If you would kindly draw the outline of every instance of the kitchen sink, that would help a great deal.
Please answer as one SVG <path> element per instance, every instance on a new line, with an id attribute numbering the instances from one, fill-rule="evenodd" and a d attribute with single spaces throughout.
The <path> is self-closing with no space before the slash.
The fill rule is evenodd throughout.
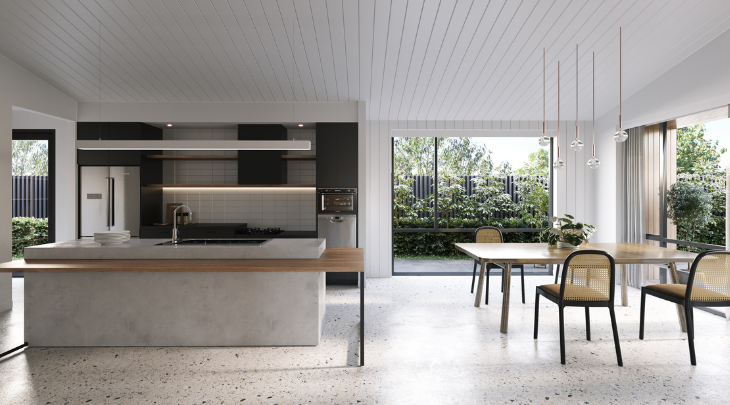
<path id="1" fill-rule="evenodd" d="M 262 245 L 271 240 L 269 239 L 179 239 L 175 245 L 185 245 L 200 246 L 204 245 L 219 246 L 235 246 L 233 245 L 249 246 Z M 157 244 L 155 246 L 166 246 L 173 245 L 172 241 L 169 241 Z"/>

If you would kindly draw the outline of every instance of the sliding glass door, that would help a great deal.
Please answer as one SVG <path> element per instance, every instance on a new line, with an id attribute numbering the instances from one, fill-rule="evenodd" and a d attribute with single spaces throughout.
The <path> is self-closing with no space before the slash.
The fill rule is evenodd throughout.
<path id="1" fill-rule="evenodd" d="M 472 242 L 474 229 L 483 226 L 494 226 L 503 230 L 506 242 L 538 242 L 539 234 L 547 225 L 551 209 L 552 181 L 549 168 L 551 148 L 540 148 L 534 138 L 488 138 L 466 137 L 414 138 L 393 138 L 393 275 L 463 275 L 472 273 L 472 261 L 453 247 L 456 242 Z M 530 271 L 545 273 L 546 268 L 532 267 Z"/>

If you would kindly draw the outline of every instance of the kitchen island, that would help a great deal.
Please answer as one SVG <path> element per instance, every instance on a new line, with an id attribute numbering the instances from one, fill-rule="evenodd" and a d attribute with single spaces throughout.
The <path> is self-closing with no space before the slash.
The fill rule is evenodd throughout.
<path id="1" fill-rule="evenodd" d="M 190 245 L 170 246 L 160 245 L 164 240 L 145 239 L 114 246 L 91 246 L 85 241 L 26 248 L 26 260 L 0 264 L 0 272 L 25 272 L 25 339 L 30 346 L 284 346 L 317 345 L 322 334 L 325 312 L 325 272 L 360 272 L 362 295 L 364 263 L 362 249 L 326 249 L 324 239 L 271 240 L 261 245 L 200 246 Z M 284 259 L 272 257 L 272 252 L 277 250 Z M 315 258 L 304 258 L 321 249 Z M 363 312 L 361 295 L 361 318 Z M 155 257 L 146 257 L 157 252 Z"/>

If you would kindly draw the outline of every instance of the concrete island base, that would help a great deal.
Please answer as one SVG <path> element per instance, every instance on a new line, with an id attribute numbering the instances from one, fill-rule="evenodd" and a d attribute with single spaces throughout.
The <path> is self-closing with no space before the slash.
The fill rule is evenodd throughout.
<path id="1" fill-rule="evenodd" d="M 238 272 L 140 273 L 136 272 L 84 273 L 30 273 L 25 273 L 25 337 L 30 346 L 296 346 L 318 345 L 322 333 L 325 311 L 325 272 Z"/>

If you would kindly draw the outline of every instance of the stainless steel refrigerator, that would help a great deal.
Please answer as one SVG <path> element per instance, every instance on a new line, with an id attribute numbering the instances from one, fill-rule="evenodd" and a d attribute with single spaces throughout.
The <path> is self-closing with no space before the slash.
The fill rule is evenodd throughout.
<path id="1" fill-rule="evenodd" d="M 126 167 L 118 166 L 85 166 L 80 168 L 80 237 L 93 237 L 93 232 L 129 230 L 132 237 L 138 237 L 140 225 L 140 168 L 135 166 Z"/>

